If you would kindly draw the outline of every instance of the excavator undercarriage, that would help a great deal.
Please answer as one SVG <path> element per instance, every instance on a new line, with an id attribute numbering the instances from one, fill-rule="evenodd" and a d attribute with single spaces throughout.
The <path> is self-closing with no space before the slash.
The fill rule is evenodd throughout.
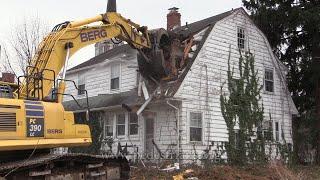
<path id="1" fill-rule="evenodd" d="M 0 164 L 0 175 L 6 179 L 44 179 L 49 180 L 64 179 L 87 180 L 93 179 L 97 180 L 101 179 L 129 179 L 130 166 L 126 158 L 120 157 L 106 157 L 97 155 L 81 154 L 72 154 L 48 154 L 31 156 L 24 160 L 22 160 Z"/>

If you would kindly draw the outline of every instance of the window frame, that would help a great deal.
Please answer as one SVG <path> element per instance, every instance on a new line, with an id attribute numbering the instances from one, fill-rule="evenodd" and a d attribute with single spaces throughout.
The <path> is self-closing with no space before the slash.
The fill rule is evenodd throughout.
<path id="1" fill-rule="evenodd" d="M 116 64 L 111 64 L 110 69 L 110 90 L 113 91 L 119 91 L 121 86 L 121 64 L 115 63 Z M 112 77 L 113 76 L 112 74 L 113 70 L 111 70 L 115 67 L 118 67 L 119 69 L 118 77 Z M 115 79 L 116 79 L 118 78 L 118 86 L 117 88 L 113 88 L 112 85 L 113 85 L 112 81 Z"/>
<path id="2" fill-rule="evenodd" d="M 137 114 L 136 113 L 128 113 L 128 134 L 131 136 L 135 136 L 139 134 L 139 118 Z M 132 129 L 131 126 L 133 126 L 136 125 L 137 131 L 135 134 L 132 134 L 131 129 Z M 131 122 L 131 118 L 133 114 L 135 114 L 136 118 L 136 122 L 134 123 Z"/>
<path id="3" fill-rule="evenodd" d="M 247 46 L 246 47 L 247 36 L 246 29 L 242 26 L 237 26 L 237 31 L 236 29 L 237 33 L 237 45 L 238 49 L 245 51 Z M 240 47 L 241 39 L 243 42 L 243 47 Z M 239 37 L 239 35 L 241 35 L 244 37 Z M 244 32 L 241 32 L 242 31 Z"/>
<path id="4" fill-rule="evenodd" d="M 201 112 L 191 112 L 187 113 L 189 114 L 189 142 L 194 143 L 202 143 L 203 141 L 203 113 Z M 191 128 L 194 128 L 201 129 L 201 137 L 200 135 L 201 139 L 199 140 L 191 140 Z M 196 126 L 192 126 L 192 115 L 190 114 L 200 114 L 201 118 L 201 127 L 197 126 L 196 128 Z"/>
<path id="5" fill-rule="evenodd" d="M 274 126 L 275 138 L 274 138 L 276 142 L 280 142 L 280 123 L 277 121 L 275 121 Z"/>
<path id="6" fill-rule="evenodd" d="M 126 134 L 126 117 L 125 113 L 120 113 L 116 114 L 116 136 L 118 137 L 125 136 Z M 119 121 L 119 115 L 123 115 L 124 119 L 122 120 L 124 120 L 123 124 L 120 124 Z M 119 126 L 123 126 L 124 130 L 123 129 L 123 134 L 120 134 L 119 136 Z"/>
<path id="7" fill-rule="evenodd" d="M 114 137 L 114 121 L 113 116 L 107 113 L 105 114 L 104 125 L 104 137 Z M 107 129 L 105 128 L 110 127 L 111 131 L 112 131 L 112 135 L 108 136 L 110 135 L 107 135 L 106 131 Z M 105 123 L 108 121 L 111 123 L 109 124 Z"/>
<path id="8" fill-rule="evenodd" d="M 275 83 L 274 78 L 274 69 L 272 68 L 265 68 L 264 73 L 264 91 L 268 93 L 274 93 L 275 90 L 274 81 Z M 268 83 L 272 83 L 272 90 L 271 92 L 268 88 L 267 90 L 267 85 Z M 272 75 L 272 79 L 267 79 L 267 73 L 270 73 L 270 71 Z"/>
<path id="9" fill-rule="evenodd" d="M 239 138 L 240 134 L 240 129 L 235 129 L 233 130 L 234 132 L 234 147 L 239 150 L 240 146 L 240 136 Z"/>
<path id="10" fill-rule="evenodd" d="M 86 78 L 84 74 L 79 73 L 78 75 L 78 79 L 77 88 L 78 88 L 77 90 L 77 94 L 78 96 L 82 96 L 85 95 L 85 91 L 83 90 L 85 90 L 86 82 Z M 83 85 L 83 89 L 82 87 Z"/>
<path id="11" fill-rule="evenodd" d="M 262 130 L 264 139 L 267 141 L 273 141 L 274 137 L 273 139 L 274 126 L 272 121 L 270 120 L 266 120 L 268 121 L 263 121 L 263 125 Z"/>

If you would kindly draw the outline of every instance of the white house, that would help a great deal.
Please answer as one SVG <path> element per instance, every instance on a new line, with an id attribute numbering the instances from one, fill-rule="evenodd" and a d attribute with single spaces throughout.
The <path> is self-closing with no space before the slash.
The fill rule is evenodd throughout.
<path id="1" fill-rule="evenodd" d="M 180 159 L 187 160 L 193 160 L 200 157 L 209 146 L 212 153 L 217 150 L 219 143 L 228 142 L 228 134 L 225 121 L 222 116 L 220 106 L 220 88 L 227 79 L 228 59 L 230 51 L 231 56 L 230 63 L 236 68 L 240 57 L 239 48 L 244 51 L 249 50 L 255 57 L 255 65 L 261 84 L 265 88 L 261 91 L 266 123 L 271 119 L 274 139 L 279 142 L 292 143 L 292 116 L 298 113 L 286 85 L 286 77 L 287 69 L 274 55 L 266 37 L 252 21 L 244 9 L 240 8 L 180 27 L 179 21 L 173 31 L 184 36 L 193 35 L 195 41 L 188 55 L 189 59 L 188 63 L 180 73 L 177 79 L 169 82 L 163 83 L 155 90 L 148 86 L 147 80 L 143 80 L 138 73 L 137 52 L 124 44 L 103 50 L 102 43 L 96 45 L 97 56 L 67 71 L 67 78 L 75 81 L 80 89 L 87 89 L 91 111 L 102 113 L 101 118 L 104 123 L 104 137 L 113 138 L 114 142 L 112 148 L 114 153 L 117 153 L 118 143 L 130 153 L 132 158 L 140 157 L 153 158 L 176 158 L 180 153 Z M 70 98 L 66 98 L 64 104 L 66 109 L 78 112 L 84 112 L 85 108 L 80 108 Z M 141 92 L 143 82 L 150 95 L 154 97 L 146 106 L 138 116 L 137 111 L 146 101 L 147 97 Z M 84 95 L 68 85 L 66 93 L 72 94 L 78 99 L 80 104 L 85 105 Z M 170 13 L 175 12 L 180 19 L 177 9 L 171 9 Z M 227 86 L 222 90 L 227 93 Z"/>

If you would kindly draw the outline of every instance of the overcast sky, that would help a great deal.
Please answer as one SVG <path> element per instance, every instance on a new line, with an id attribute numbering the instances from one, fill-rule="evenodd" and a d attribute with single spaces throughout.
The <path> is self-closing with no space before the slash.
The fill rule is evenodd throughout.
<path id="1" fill-rule="evenodd" d="M 0 15 L 1 19 L 0 28 L 0 42 L 2 45 L 9 40 L 12 34 L 11 32 L 16 25 L 20 24 L 27 18 L 31 19 L 34 17 L 38 17 L 45 22 L 50 29 L 55 25 L 62 22 L 86 18 L 100 14 L 105 12 L 106 8 L 107 0 L 1 0 L 0 9 Z M 148 26 L 150 30 L 151 28 L 166 27 L 166 15 L 169 7 L 179 7 L 182 15 L 182 24 L 189 23 L 205 18 L 242 6 L 241 0 L 118 0 L 117 3 L 118 12 L 123 16 L 130 19 L 138 24 Z M 71 58 L 69 67 L 74 66 L 94 56 L 94 48 L 90 46 L 79 51 L 76 55 Z"/>

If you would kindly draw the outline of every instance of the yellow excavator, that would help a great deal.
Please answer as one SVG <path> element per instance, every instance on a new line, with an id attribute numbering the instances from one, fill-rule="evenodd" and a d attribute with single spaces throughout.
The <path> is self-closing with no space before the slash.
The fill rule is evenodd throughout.
<path id="1" fill-rule="evenodd" d="M 36 53 L 27 69 L 26 74 L 17 78 L 18 86 L 14 86 L 4 82 L 0 83 L 4 87 L 8 87 L 5 92 L 9 94 L 0 98 L 0 175 L 10 179 L 15 179 L 23 177 L 34 178 L 62 177 L 62 179 L 69 175 L 73 177 L 85 172 L 82 177 L 86 179 L 94 178 L 95 176 L 102 177 L 128 178 L 124 171 L 128 172 L 128 165 L 126 161 L 120 158 L 114 159 L 83 154 L 47 155 L 38 156 L 34 151 L 45 150 L 60 147 L 89 146 L 92 142 L 90 132 L 88 125 L 80 124 L 75 124 L 74 115 L 72 112 L 65 111 L 62 103 L 66 81 L 65 76 L 69 58 L 80 49 L 88 45 L 114 38 L 127 42 L 132 48 L 136 49 L 143 54 L 141 50 L 146 49 L 150 50 L 153 45 L 150 40 L 147 27 L 139 25 L 123 17 L 116 12 L 115 4 L 115 0 L 109 0 L 107 12 L 94 17 L 78 21 L 66 22 L 57 25 L 53 29 L 44 39 L 40 44 Z M 25 155 L 23 159 L 17 158 L 20 154 Z M 70 170 L 66 171 L 66 169 L 72 169 L 72 172 L 77 172 L 75 176 Z M 116 167 L 109 167 L 111 163 Z M 93 118 L 89 121 L 95 121 Z"/>

